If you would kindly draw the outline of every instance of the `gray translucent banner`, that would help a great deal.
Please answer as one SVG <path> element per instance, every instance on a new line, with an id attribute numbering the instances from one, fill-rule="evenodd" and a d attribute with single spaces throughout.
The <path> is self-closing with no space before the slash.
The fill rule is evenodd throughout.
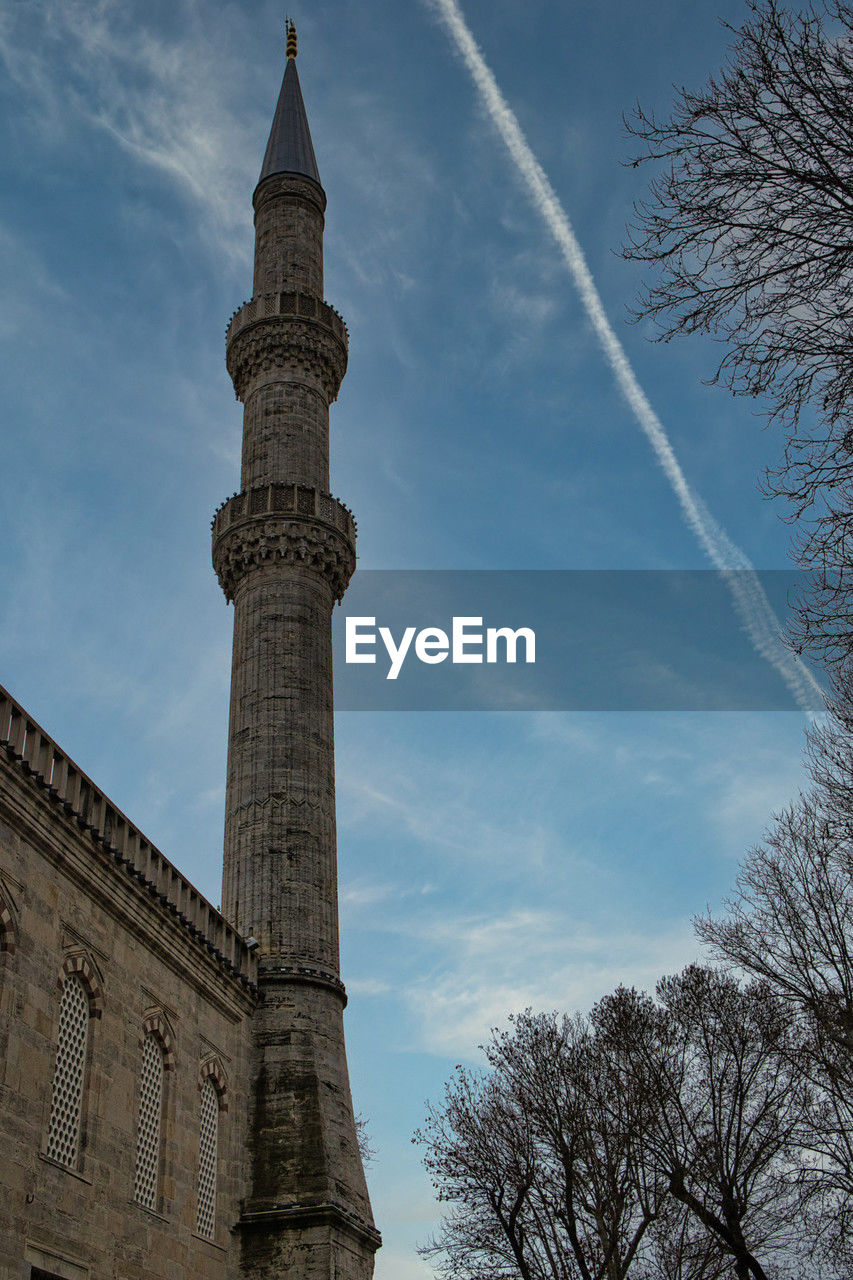
<path id="1" fill-rule="evenodd" d="M 760 585 L 779 623 L 765 607 L 756 625 L 756 574 L 704 571 L 358 571 L 334 616 L 335 692 L 337 710 L 797 710 L 822 708 L 820 696 L 808 679 L 797 681 L 796 661 L 783 644 L 781 627 L 804 581 L 795 571 L 760 572 Z"/>

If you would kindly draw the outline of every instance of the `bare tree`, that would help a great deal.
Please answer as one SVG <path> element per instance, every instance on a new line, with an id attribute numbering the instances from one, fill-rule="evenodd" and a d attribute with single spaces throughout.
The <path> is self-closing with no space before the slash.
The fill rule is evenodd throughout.
<path id="1" fill-rule="evenodd" d="M 624 1280 L 628 1273 L 644 1276 L 643 1246 L 648 1227 L 657 1217 L 665 1191 L 662 1180 L 649 1175 L 644 1158 L 643 1133 L 648 1120 L 646 1102 L 616 1071 L 611 1052 L 603 1052 L 584 1019 L 527 1014 L 515 1020 L 512 1031 L 495 1036 L 486 1050 L 491 1072 L 480 1078 L 461 1070 L 446 1091 L 443 1107 L 431 1109 L 425 1130 L 416 1136 L 426 1147 L 426 1164 L 441 1197 L 455 1204 L 439 1236 L 427 1249 L 444 1273 L 457 1278 L 520 1276 L 528 1280 Z"/>
<path id="2" fill-rule="evenodd" d="M 737 393 L 763 398 L 771 417 L 782 422 L 786 432 L 785 463 L 770 478 L 770 488 L 788 498 L 801 527 L 797 545 L 800 562 L 814 574 L 811 589 L 800 599 L 794 640 L 835 665 L 853 651 L 853 513 L 853 254 L 853 5 L 837 0 L 792 13 L 776 0 L 751 0 L 749 21 L 735 30 L 726 67 L 698 93 L 681 87 L 672 116 L 661 121 L 637 107 L 626 126 L 644 148 L 634 162 L 656 161 L 664 171 L 651 181 L 648 199 L 636 207 L 636 222 L 624 252 L 659 269 L 639 301 L 638 313 L 657 320 L 663 340 L 682 333 L 709 333 L 722 341 L 725 350 L 714 377 Z"/>
<path id="3" fill-rule="evenodd" d="M 718 920 L 708 916 L 697 921 L 698 934 L 715 948 L 720 956 L 770 983 L 776 994 L 805 1013 L 816 1029 L 849 1052 L 853 1050 L 853 857 L 849 842 L 834 834 L 814 795 L 805 795 L 777 816 L 761 844 L 750 851 L 736 879 L 736 896 L 728 903 L 728 917 Z"/>
<path id="4" fill-rule="evenodd" d="M 458 1068 L 454 1078 L 446 1087 L 442 1106 L 430 1106 L 424 1129 L 413 1138 L 425 1147 L 424 1163 L 441 1200 L 452 1205 L 442 1224 L 440 1236 L 425 1247 L 441 1274 L 461 1280 L 574 1280 L 565 1246 L 558 1230 L 555 1234 L 552 1206 L 541 1201 L 535 1142 L 529 1121 L 496 1079 Z"/>
<path id="5" fill-rule="evenodd" d="M 789 1264 L 802 1228 L 796 1213 L 795 1159 L 800 1149 L 808 1094 L 793 1065 L 792 1032 L 786 1013 L 764 984 L 741 988 L 735 980 L 716 970 L 691 965 L 679 976 L 662 979 L 657 987 L 658 1003 L 638 992 L 621 989 L 597 1005 L 592 1017 L 606 1040 L 622 1048 L 630 1082 L 658 1105 L 652 1110 L 658 1119 L 647 1139 L 647 1150 L 687 1218 L 682 1220 L 682 1272 L 693 1256 L 702 1265 L 718 1265 L 725 1258 L 739 1280 L 770 1280 L 770 1276 L 806 1274 L 801 1259 Z M 705 1254 L 695 1253 L 704 1236 Z"/>
<path id="6" fill-rule="evenodd" d="M 440 1198 L 451 1206 L 438 1237 L 424 1249 L 444 1275 L 462 1280 L 729 1280 L 801 1280 L 837 1274 L 809 1235 L 830 1203 L 803 1174 L 824 1150 L 812 1126 L 825 1096 L 801 1070 L 799 1029 L 765 982 L 744 986 L 720 970 L 692 966 L 657 985 L 657 1000 L 623 988 L 599 1003 L 588 1018 L 525 1013 L 486 1046 L 488 1070 L 477 1074 L 458 1068 L 440 1106 L 430 1108 L 424 1130 L 415 1135 Z"/>
<path id="7" fill-rule="evenodd" d="M 731 1258 L 721 1247 L 715 1237 L 703 1227 L 684 1205 L 670 1197 L 662 1206 L 661 1212 L 651 1227 L 647 1244 L 647 1262 L 640 1280 L 730 1280 L 732 1272 Z"/>
<path id="8" fill-rule="evenodd" d="M 824 724 L 809 731 L 809 766 L 814 786 L 774 819 L 760 844 L 750 851 L 738 875 L 735 893 L 722 920 L 708 915 L 695 922 L 700 937 L 712 946 L 721 959 L 765 981 L 787 1008 L 789 1020 L 800 1027 L 797 1068 L 813 1085 L 807 1142 L 813 1159 L 802 1167 L 801 1182 L 813 1191 L 812 1205 L 832 1246 L 843 1252 L 853 1245 L 853 905 L 853 711 L 848 703 L 835 703 Z"/>
<path id="9" fill-rule="evenodd" d="M 355 1118 L 355 1128 L 359 1154 L 364 1164 L 372 1163 L 377 1155 L 371 1140 L 369 1129 L 369 1120 L 360 1112 Z"/>
<path id="10" fill-rule="evenodd" d="M 625 1087 L 625 1077 L 618 1067 L 619 1051 L 595 1038 L 586 1019 L 527 1014 L 514 1020 L 513 1032 L 495 1036 L 486 1053 L 493 1070 L 513 1087 L 523 1109 L 531 1118 L 539 1144 L 543 1168 L 548 1168 L 557 1219 L 566 1233 L 579 1275 L 585 1280 L 623 1280 L 641 1253 L 648 1226 L 657 1218 L 667 1189 L 646 1158 L 645 1137 L 653 1120 L 649 1109 L 655 1102 L 635 1087 Z"/>

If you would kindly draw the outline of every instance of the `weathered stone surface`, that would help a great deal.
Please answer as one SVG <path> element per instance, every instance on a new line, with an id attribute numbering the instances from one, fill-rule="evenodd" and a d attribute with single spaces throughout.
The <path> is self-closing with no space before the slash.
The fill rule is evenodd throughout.
<path id="1" fill-rule="evenodd" d="M 327 582 L 334 600 L 341 600 L 355 568 L 355 536 L 351 528 L 345 532 L 313 515 L 285 514 L 261 512 L 238 519 L 214 535 L 213 560 L 215 570 L 227 599 L 233 602 L 243 581 L 254 576 L 255 570 L 262 568 L 294 569 L 319 575 Z"/>
<path id="2" fill-rule="evenodd" d="M 239 1270 L 233 1231 L 248 1180 L 249 1089 L 252 1076 L 250 1022 L 257 1001 L 251 988 L 215 954 L 214 929 L 201 928 L 201 898 L 174 872 L 175 888 L 199 924 L 182 924 L 148 879 L 154 856 L 127 866 L 116 861 L 116 849 L 41 777 L 0 749 L 0 894 L 7 916 L 0 945 L 0 1280 L 26 1280 L 33 1265 L 76 1280 L 99 1277 L 230 1280 Z M 91 1004 L 79 1158 L 75 1169 L 63 1167 L 45 1156 L 63 972 L 82 973 Z M 133 1202 L 142 1041 L 152 1027 L 166 1028 L 167 1049 L 157 1209 L 153 1212 Z M 214 1062 L 221 1077 L 216 1229 L 212 1242 L 196 1234 L 200 1069 Z"/>
<path id="3" fill-rule="evenodd" d="M 319 184 L 306 177 L 279 173 L 259 183 L 253 198 L 255 213 L 255 261 L 253 291 L 256 296 L 277 291 L 304 288 L 321 298 L 323 294 L 323 237 L 326 196 Z"/>
<path id="4" fill-rule="evenodd" d="M 347 365 L 347 348 L 336 331 L 320 322 L 299 317 L 278 315 L 265 317 L 231 334 L 227 347 L 227 365 L 238 399 L 243 401 L 271 382 L 301 383 L 318 392 L 326 406 L 336 398 Z M 286 478 L 266 475 L 261 482 Z M 248 423 L 250 433 L 254 423 L 254 415 Z M 319 415 L 321 421 L 325 415 L 320 408 Z"/>

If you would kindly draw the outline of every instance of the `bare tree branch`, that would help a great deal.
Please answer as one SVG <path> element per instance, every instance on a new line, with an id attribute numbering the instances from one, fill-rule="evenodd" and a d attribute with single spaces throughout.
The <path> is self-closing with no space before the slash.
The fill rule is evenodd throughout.
<path id="1" fill-rule="evenodd" d="M 651 181 L 647 199 L 637 205 L 624 254 L 656 268 L 656 278 L 643 290 L 635 314 L 655 320 L 662 341 L 684 333 L 707 333 L 721 341 L 724 351 L 713 378 L 736 393 L 760 398 L 785 435 L 784 463 L 767 478 L 770 491 L 784 496 L 797 523 L 796 554 L 812 579 L 798 600 L 792 640 L 798 649 L 810 649 L 834 667 L 853 650 L 853 208 L 853 5 L 838 0 L 792 13 L 777 0 L 751 0 L 749 20 L 739 29 L 730 28 L 732 43 L 725 68 L 698 93 L 681 87 L 671 117 L 661 120 L 637 107 L 625 124 L 642 149 L 633 164 L 653 162 L 662 170 Z"/>

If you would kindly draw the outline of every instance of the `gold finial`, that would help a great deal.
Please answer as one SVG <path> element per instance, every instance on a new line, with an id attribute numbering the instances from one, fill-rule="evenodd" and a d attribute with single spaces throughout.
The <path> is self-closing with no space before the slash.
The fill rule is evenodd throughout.
<path id="1" fill-rule="evenodd" d="M 286 20 L 287 33 L 286 50 L 286 56 L 288 59 L 297 57 L 297 37 L 295 23 L 288 17 Z"/>

